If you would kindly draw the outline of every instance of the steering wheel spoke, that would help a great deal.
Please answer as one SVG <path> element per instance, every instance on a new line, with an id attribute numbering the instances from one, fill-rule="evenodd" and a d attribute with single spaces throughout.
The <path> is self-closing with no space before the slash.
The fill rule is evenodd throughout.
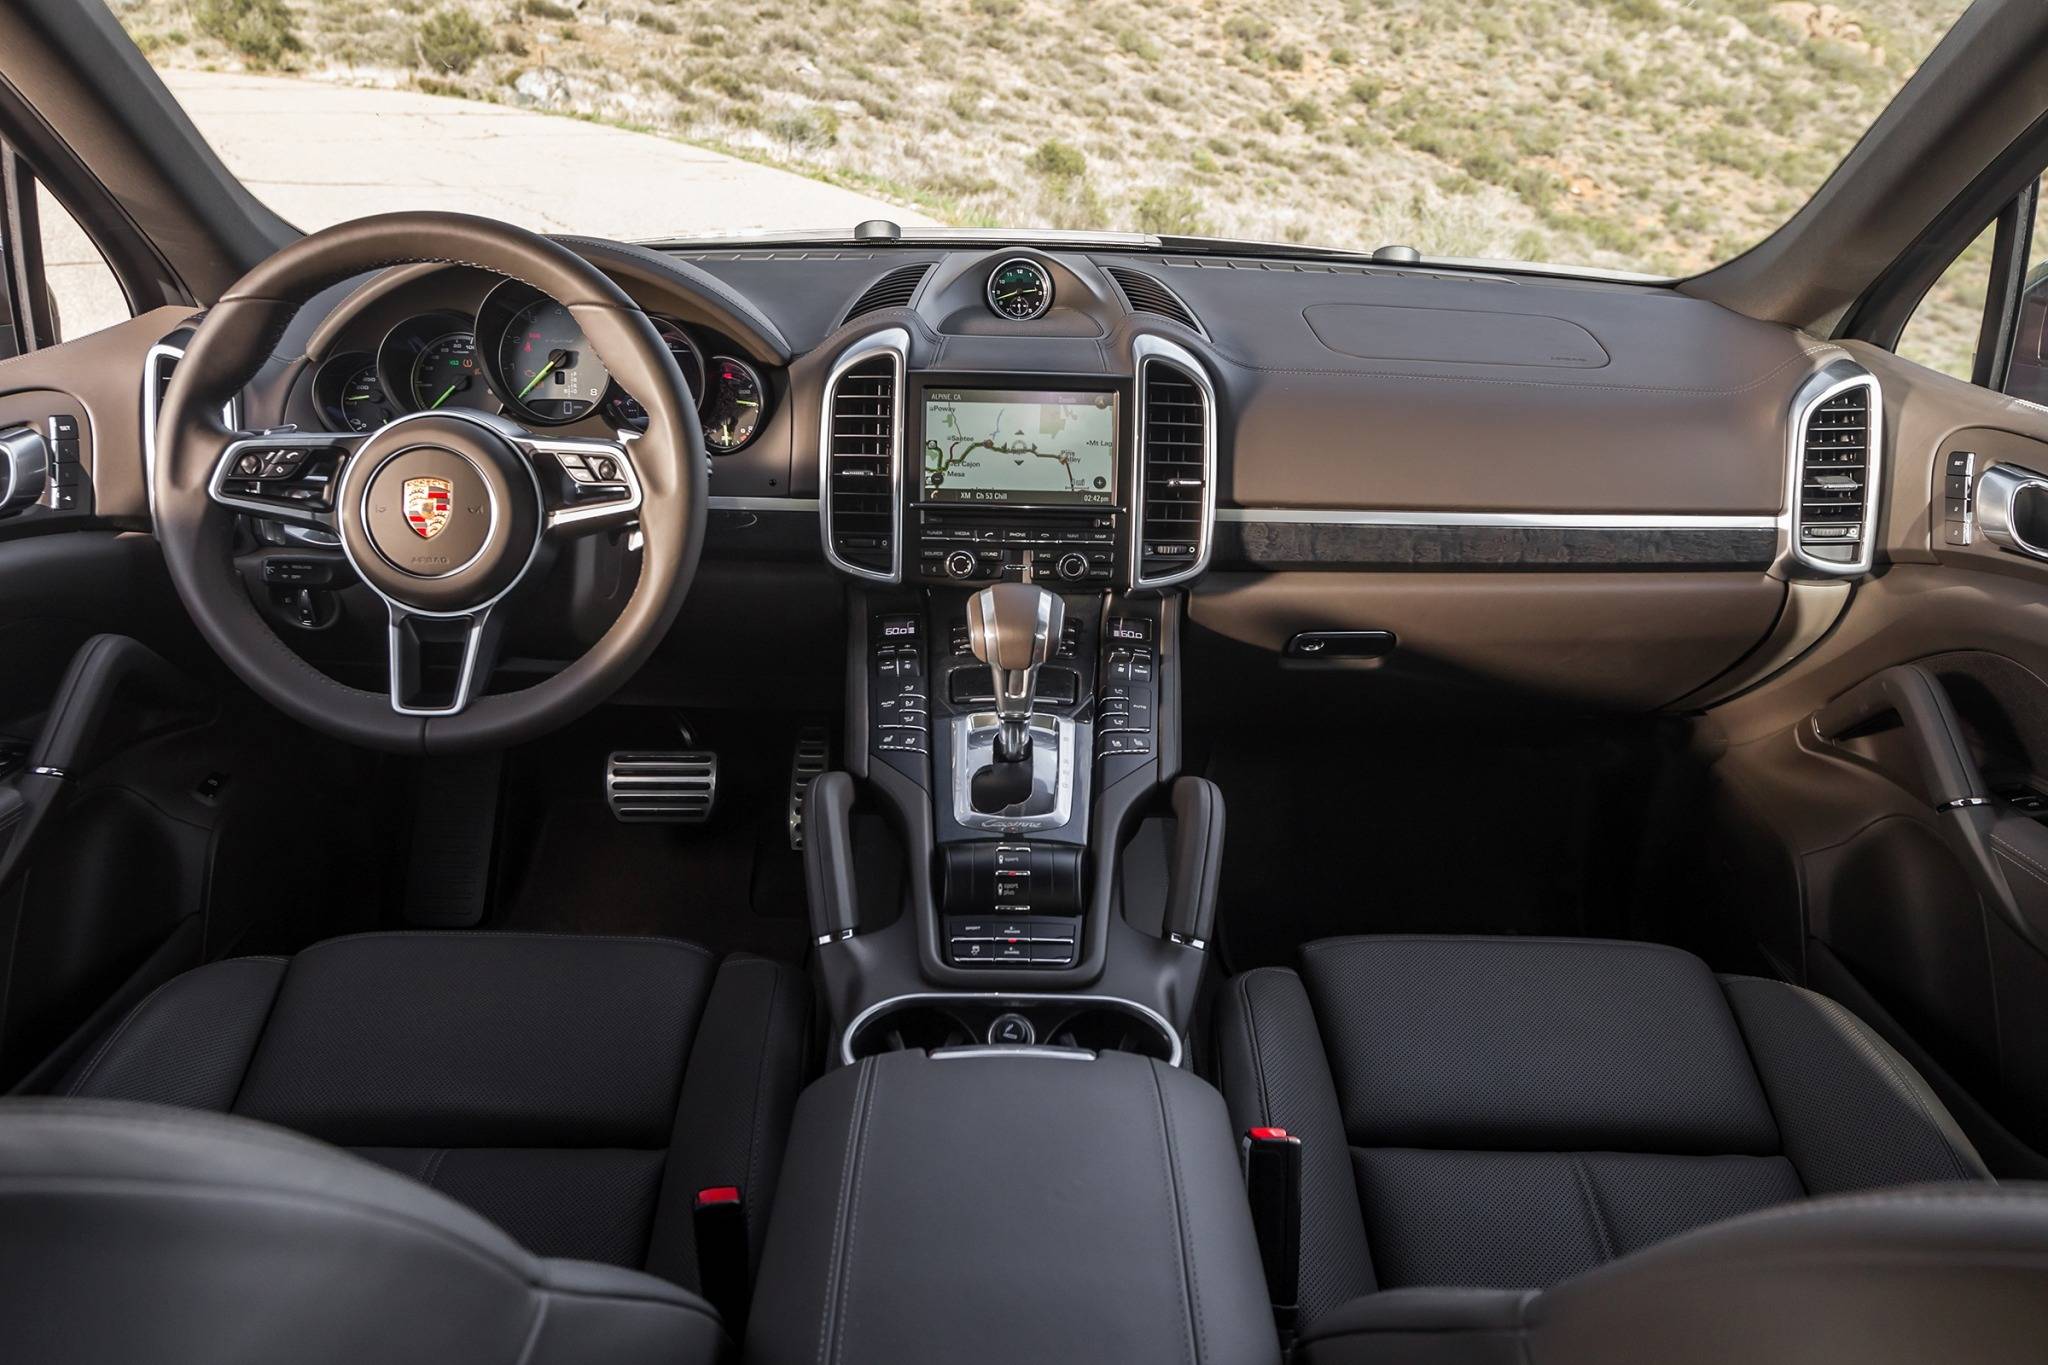
<path id="1" fill-rule="evenodd" d="M 394 602 L 388 605 L 389 696 L 393 712 L 409 716 L 449 716 L 461 713 L 485 690 L 497 662 L 501 620 L 492 606 L 462 615 L 433 615 L 416 612 Z"/>
<path id="2" fill-rule="evenodd" d="M 337 528 L 334 494 L 344 462 L 366 438 L 360 433 L 307 432 L 239 433 L 228 441 L 217 459 L 207 492 L 216 503 L 248 514 L 334 533 Z"/>
<path id="3" fill-rule="evenodd" d="M 542 486 L 545 505 L 544 533 L 559 539 L 620 528 L 638 520 L 643 500 L 642 482 L 625 441 L 524 435 L 515 441 L 530 456 Z"/>

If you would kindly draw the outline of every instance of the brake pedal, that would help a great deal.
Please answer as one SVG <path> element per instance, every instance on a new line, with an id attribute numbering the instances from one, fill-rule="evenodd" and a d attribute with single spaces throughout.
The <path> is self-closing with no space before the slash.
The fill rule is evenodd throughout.
<path id="1" fill-rule="evenodd" d="M 717 752 L 705 750 L 648 751 L 614 751 L 607 759 L 605 783 L 607 803 L 615 819 L 629 823 L 703 824 L 710 819 L 715 804 L 718 773 Z"/>
<path id="2" fill-rule="evenodd" d="M 804 804 L 809 782 L 827 770 L 829 763 L 829 742 L 827 731 L 822 727 L 808 727 L 799 732 L 792 763 L 788 815 L 788 834 L 791 849 L 801 851 L 804 846 Z"/>

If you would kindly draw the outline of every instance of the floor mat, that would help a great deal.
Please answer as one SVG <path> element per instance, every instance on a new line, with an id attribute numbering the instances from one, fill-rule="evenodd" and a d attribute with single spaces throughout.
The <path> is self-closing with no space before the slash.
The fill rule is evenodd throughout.
<path id="1" fill-rule="evenodd" d="M 1204 768 L 1226 799 L 1226 844 L 1219 889 L 1219 947 L 1229 970 L 1293 963 L 1300 944 L 1322 937 L 1364 933 L 1603 934 L 1623 931 L 1649 771 L 1641 736 L 1609 730 L 1447 734 L 1432 727 L 1423 733 L 1223 733 L 1210 746 Z"/>
<path id="2" fill-rule="evenodd" d="M 721 953 L 747 951 L 791 962 L 801 961 L 809 943 L 801 857 L 787 846 L 786 810 L 789 752 L 797 727 L 790 718 L 735 714 L 710 717 L 698 726 L 698 741 L 720 755 L 718 801 L 711 821 L 701 826 L 620 823 L 612 817 L 602 797 L 603 763 L 610 748 L 683 747 L 672 737 L 646 732 L 647 718 L 618 719 L 616 715 L 520 753 L 508 777 L 495 923 L 505 929 L 597 934 L 640 934 L 682 938 Z"/>

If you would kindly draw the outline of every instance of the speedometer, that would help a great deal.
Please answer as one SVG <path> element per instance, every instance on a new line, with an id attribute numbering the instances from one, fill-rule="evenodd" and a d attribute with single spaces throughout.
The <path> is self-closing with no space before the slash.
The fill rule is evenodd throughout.
<path id="1" fill-rule="evenodd" d="M 412 394 L 416 408 L 431 409 L 452 406 L 474 406 L 483 393 L 473 333 L 465 331 L 445 334 L 425 344 L 414 361 L 410 376 Z"/>
<path id="2" fill-rule="evenodd" d="M 499 342 L 498 370 L 508 391 L 505 396 L 521 415 L 546 423 L 564 423 L 578 420 L 593 411 L 612 382 L 609 371 L 590 346 L 567 308 L 552 299 L 539 299 L 513 315 Z"/>

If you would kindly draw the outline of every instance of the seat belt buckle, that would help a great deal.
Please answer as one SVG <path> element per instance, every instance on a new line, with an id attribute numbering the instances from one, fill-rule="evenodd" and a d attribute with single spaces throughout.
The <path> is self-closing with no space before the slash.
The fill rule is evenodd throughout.
<path id="1" fill-rule="evenodd" d="M 739 1341 L 744 1334 L 751 1293 L 751 1269 L 745 1209 L 741 1187 L 733 1185 L 705 1187 L 697 1191 L 693 1203 L 693 1223 L 702 1296 L 716 1307 L 733 1341 Z"/>
<path id="2" fill-rule="evenodd" d="M 1284 1337 L 1290 1336 L 1297 1316 L 1299 1271 L 1301 1140 L 1283 1128 L 1261 1126 L 1247 1130 L 1239 1146 L 1247 1194 L 1276 1322 Z"/>

